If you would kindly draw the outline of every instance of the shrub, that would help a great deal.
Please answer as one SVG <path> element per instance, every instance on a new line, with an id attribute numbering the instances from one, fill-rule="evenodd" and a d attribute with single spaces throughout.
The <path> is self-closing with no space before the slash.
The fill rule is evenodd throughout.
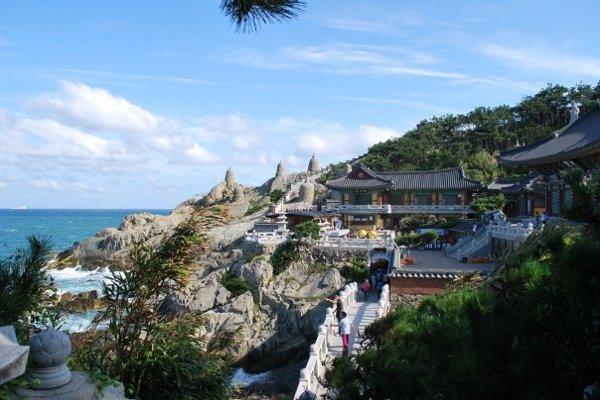
<path id="1" fill-rule="evenodd" d="M 401 234 L 397 234 L 395 238 L 395 241 L 397 245 L 402 245 L 411 246 L 415 245 L 418 241 L 419 235 L 417 232 L 408 232 L 410 233 Z"/>
<path id="2" fill-rule="evenodd" d="M 18 249 L 13 256 L 0 260 L 0 317 L 0 325 L 14 325 L 20 339 L 26 340 L 29 332 L 33 328 L 48 325 L 54 326 L 58 323 L 58 311 L 53 311 L 54 304 L 56 299 L 56 288 L 52 278 L 44 268 L 50 258 L 51 244 L 49 239 L 30 236 L 28 240 L 28 247 L 24 249 Z"/>
<path id="3" fill-rule="evenodd" d="M 294 228 L 293 239 L 297 240 L 307 238 L 315 240 L 319 239 L 320 235 L 320 228 L 318 224 L 314 221 L 309 221 L 297 224 Z"/>
<path id="4" fill-rule="evenodd" d="M 298 258 L 298 251 L 297 244 L 293 241 L 287 241 L 277 246 L 275 250 L 271 256 L 270 261 L 273 267 L 274 275 L 278 275 L 284 271 L 290 264 Z"/>
<path id="5" fill-rule="evenodd" d="M 262 210 L 264 207 L 264 206 L 261 202 L 257 201 L 250 201 L 250 203 L 245 215 L 250 215 Z"/>
<path id="6" fill-rule="evenodd" d="M 491 211 L 500 210 L 504 207 L 506 200 L 502 193 L 497 195 L 489 195 L 485 196 L 477 197 L 473 200 L 471 206 L 477 213 L 481 214 L 487 211 Z"/>
<path id="7" fill-rule="evenodd" d="M 193 261 L 205 248 L 204 229 L 223 222 L 226 217 L 226 208 L 199 208 L 191 218 L 177 227 L 174 234 L 163 243 L 158 250 L 152 250 L 136 244 L 131 254 L 133 267 L 129 270 L 112 274 L 103 285 L 105 310 L 100 313 L 95 323 L 105 323 L 106 330 L 95 329 L 80 346 L 76 346 L 72 362 L 83 370 L 103 374 L 120 381 L 124 384 L 128 396 L 143 399 L 225 399 L 230 372 L 229 362 L 224 355 L 217 351 L 222 343 L 220 337 L 209 343 L 197 333 L 197 327 L 205 323 L 199 313 L 179 314 L 168 314 L 163 308 L 165 299 L 185 288 L 194 265 Z"/>
<path id="8" fill-rule="evenodd" d="M 365 261 L 357 258 L 353 260 L 352 259 L 352 263 L 342 268 L 340 272 L 346 281 L 347 282 L 356 282 L 361 283 L 367 276 L 368 272 L 368 268 Z"/>
<path id="9" fill-rule="evenodd" d="M 227 290 L 231 292 L 233 296 L 237 296 L 253 289 L 252 285 L 246 280 L 235 275 L 231 273 L 225 273 L 221 278 L 221 283 Z"/>
<path id="10" fill-rule="evenodd" d="M 600 375 L 600 329 L 598 323 L 600 312 L 600 271 L 597 265 L 600 254 L 600 238 L 577 234 L 570 230 L 554 228 L 532 236 L 516 253 L 510 256 L 490 281 L 469 281 L 453 285 L 442 294 L 425 297 L 417 309 L 401 304 L 391 313 L 367 327 L 365 334 L 369 344 L 364 351 L 351 359 L 337 362 L 328 374 L 329 385 L 336 389 L 340 399 L 382 398 L 399 399 L 429 399 L 433 398 L 456 399 L 563 399 L 580 397 L 583 387 L 596 381 Z"/>
<path id="11" fill-rule="evenodd" d="M 327 271 L 327 270 L 331 268 L 326 264 L 322 262 L 316 262 L 308 266 L 310 267 L 308 269 L 308 270 L 310 274 L 321 274 Z"/>
<path id="12" fill-rule="evenodd" d="M 281 189 L 275 189 L 269 193 L 269 197 L 271 202 L 276 202 L 280 200 L 283 197 L 284 193 Z"/>
<path id="13" fill-rule="evenodd" d="M 418 236 L 418 241 L 420 245 L 431 243 L 437 241 L 439 237 L 438 233 L 434 231 L 428 231 L 424 232 Z"/>

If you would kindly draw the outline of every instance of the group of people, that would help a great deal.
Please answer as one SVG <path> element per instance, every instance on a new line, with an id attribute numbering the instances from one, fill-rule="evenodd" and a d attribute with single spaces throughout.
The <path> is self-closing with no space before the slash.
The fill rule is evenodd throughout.
<path id="1" fill-rule="evenodd" d="M 324 300 L 333 304 L 335 308 L 334 313 L 338 322 L 339 332 L 342 338 L 343 350 L 345 354 L 348 352 L 351 330 L 355 331 L 357 336 L 360 336 L 360 332 L 351 321 L 347 313 L 344 309 L 344 304 L 340 296 L 337 295 L 332 298 L 325 298 Z M 359 287 L 359 289 L 363 294 L 366 301 L 368 295 L 373 289 L 377 290 L 378 295 L 380 296 L 384 286 L 389 283 L 389 278 L 384 268 L 379 268 L 369 274 L 369 278 L 368 276 Z"/>
<path id="2" fill-rule="evenodd" d="M 371 272 L 369 276 L 363 281 L 359 287 L 359 289 L 363 294 L 365 300 L 367 299 L 368 295 L 373 289 L 377 290 L 378 296 L 380 296 L 384 286 L 389 283 L 389 278 L 386 272 L 383 268 L 379 268 L 376 270 Z"/>

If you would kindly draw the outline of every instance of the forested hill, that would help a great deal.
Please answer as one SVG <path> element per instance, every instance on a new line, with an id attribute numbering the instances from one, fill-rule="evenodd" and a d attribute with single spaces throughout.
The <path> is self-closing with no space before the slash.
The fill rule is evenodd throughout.
<path id="1" fill-rule="evenodd" d="M 489 182 L 499 172 L 493 163 L 493 154 L 511 148 L 517 143 L 528 144 L 547 136 L 569 122 L 569 101 L 574 100 L 582 104 L 580 111 L 584 113 L 600 100 L 600 82 L 594 86 L 582 83 L 573 87 L 550 84 L 533 96 L 528 96 L 514 106 L 503 105 L 495 107 L 478 107 L 467 114 L 447 115 L 421 121 L 415 128 L 407 132 L 404 136 L 376 144 L 369 149 L 362 162 L 375 170 L 421 170 L 447 168 L 462 165 L 473 178 Z"/>

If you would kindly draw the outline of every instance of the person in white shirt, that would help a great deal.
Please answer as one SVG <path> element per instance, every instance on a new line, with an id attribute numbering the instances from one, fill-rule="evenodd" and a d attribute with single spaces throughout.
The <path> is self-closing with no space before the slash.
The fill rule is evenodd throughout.
<path id="1" fill-rule="evenodd" d="M 350 335 L 352 329 L 356 332 L 357 336 L 361 336 L 358 330 L 350 320 L 348 317 L 346 312 L 341 312 L 342 319 L 339 321 L 340 333 L 342 337 L 343 351 L 345 355 L 348 352 Z"/>

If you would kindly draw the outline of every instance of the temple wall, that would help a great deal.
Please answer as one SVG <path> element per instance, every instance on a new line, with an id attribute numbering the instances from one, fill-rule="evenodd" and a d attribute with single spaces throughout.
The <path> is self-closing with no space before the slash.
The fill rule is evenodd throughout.
<path id="1" fill-rule="evenodd" d="M 452 279 L 429 278 L 419 278 L 397 277 L 392 277 L 390 280 L 390 294 L 404 294 L 423 295 L 443 292 L 447 283 Z"/>

